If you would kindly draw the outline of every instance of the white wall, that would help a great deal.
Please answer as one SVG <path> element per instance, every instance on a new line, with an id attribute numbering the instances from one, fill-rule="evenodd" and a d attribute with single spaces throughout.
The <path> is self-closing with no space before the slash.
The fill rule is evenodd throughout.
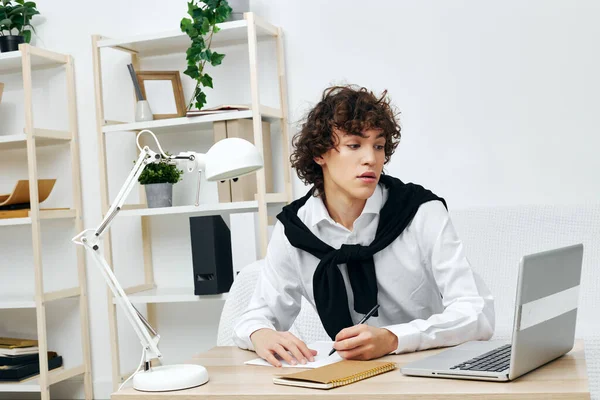
<path id="1" fill-rule="evenodd" d="M 595 22 L 600 13 L 600 5 L 593 1 L 410 1 L 268 1 L 254 0 L 253 11 L 285 29 L 290 107 L 292 117 L 299 118 L 307 107 L 317 101 L 323 88 L 332 83 L 346 82 L 360 84 L 378 91 L 386 88 L 402 114 L 402 142 L 387 171 L 403 179 L 421 183 L 447 199 L 450 207 L 536 203 L 561 203 L 595 201 L 600 197 L 599 158 L 595 156 L 600 145 L 596 121 L 600 103 L 598 70 L 600 59 L 595 49 L 600 28 Z"/>
<path id="2" fill-rule="evenodd" d="M 405 180 L 423 184 L 447 200 L 450 208 L 544 203 L 549 204 L 597 202 L 600 196 L 599 158 L 594 156 L 600 146 L 596 118 L 600 103 L 600 79 L 596 73 L 600 68 L 596 38 L 600 36 L 600 4 L 592 1 L 450 1 L 271 1 L 253 0 L 250 7 L 259 15 L 284 29 L 291 121 L 298 121 L 310 106 L 317 102 L 325 86 L 336 83 L 355 83 L 380 91 L 386 88 L 401 114 L 403 140 L 386 172 Z M 89 1 L 59 0 L 37 3 L 48 21 L 38 27 L 42 47 L 73 54 L 76 64 L 85 223 L 87 228 L 100 222 L 93 79 L 90 35 L 98 33 L 111 37 L 175 29 L 186 10 L 186 1 L 154 2 L 137 0 L 93 2 Z M 159 305 L 159 325 L 167 361 L 182 361 L 188 355 L 214 345 L 219 308 L 193 305 Z M 100 276 L 89 259 L 88 268 L 93 369 L 96 398 L 108 398 L 110 391 L 110 349 L 108 339 L 106 295 Z M 162 217 L 153 222 L 154 230 L 170 228 L 165 238 L 156 237 L 154 244 L 158 277 L 168 282 L 185 280 L 190 266 L 186 218 L 166 220 Z M 106 57 L 114 81 L 104 81 L 113 90 L 120 81 L 127 90 L 126 96 L 114 89 L 106 111 L 130 117 L 131 92 L 121 58 Z M 226 60 L 215 81 L 224 91 L 213 91 L 212 100 L 245 100 L 246 92 L 237 92 L 238 83 L 224 79 L 232 69 Z M 123 366 L 132 367 L 137 363 L 139 350 L 125 323 L 120 329 L 130 347 L 122 352 Z M 113 165 L 127 165 L 135 152 L 132 142 L 121 150 L 114 145 Z M 2 163 L 0 189 L 6 192 L 23 173 L 11 170 Z M 1 311 L 0 334 L 10 330 L 11 323 L 27 317 Z M 15 228 L 11 247 L 27 249 L 28 231 Z M 114 254 L 120 264 L 140 261 L 122 244 Z M 125 243 L 138 228 L 131 222 L 119 222 L 117 226 Z M 77 398 L 77 384 L 66 384 L 54 390 L 61 397 Z M 116 168 L 111 174 L 111 198 L 128 170 Z M 14 256 L 6 264 L 18 271 L 32 266 Z M 243 50 L 232 48 L 229 60 L 245 63 Z M 19 93 L 10 91 L 5 101 L 18 107 Z M 296 197 L 307 190 L 297 179 L 294 183 Z M 137 280 L 136 274 L 120 274 L 125 284 Z M 184 202 L 190 191 L 182 188 L 175 198 Z M 62 167 L 45 157 L 51 171 L 59 171 Z M 267 67 L 263 84 L 274 86 Z M 186 137 L 183 144 L 193 143 L 194 138 Z M 28 331 L 35 332 L 35 325 L 28 324 Z M 3 255 L 12 249 L 0 247 Z M 129 247 L 138 248 L 135 239 Z M 148 67 L 160 65 L 160 59 Z"/>

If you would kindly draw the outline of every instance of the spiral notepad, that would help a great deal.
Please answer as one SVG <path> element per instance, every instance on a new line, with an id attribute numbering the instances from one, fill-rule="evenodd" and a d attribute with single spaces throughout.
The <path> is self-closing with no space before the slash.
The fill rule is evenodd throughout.
<path id="1" fill-rule="evenodd" d="M 339 362 L 322 367 L 296 373 L 276 376 L 272 379 L 275 384 L 323 389 L 329 389 L 349 384 L 377 375 L 390 371 L 396 368 L 396 364 L 392 362 L 367 361 L 344 360 Z"/>

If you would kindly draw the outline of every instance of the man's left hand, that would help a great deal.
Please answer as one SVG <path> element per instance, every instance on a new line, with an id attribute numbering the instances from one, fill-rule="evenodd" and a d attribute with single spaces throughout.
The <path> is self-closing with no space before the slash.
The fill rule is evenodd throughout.
<path id="1" fill-rule="evenodd" d="M 398 340 L 397 336 L 387 329 L 374 327 L 363 324 L 353 326 L 343 329 L 336 336 L 333 348 L 337 350 L 338 354 L 344 359 L 367 360 L 378 358 L 388 354 L 396 350 L 398 346 Z"/>

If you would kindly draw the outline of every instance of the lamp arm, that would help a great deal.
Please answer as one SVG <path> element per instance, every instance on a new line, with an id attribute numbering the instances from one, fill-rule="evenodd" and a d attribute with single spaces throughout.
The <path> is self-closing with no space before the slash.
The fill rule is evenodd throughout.
<path id="1" fill-rule="evenodd" d="M 146 146 L 142 150 L 134 166 L 109 209 L 105 217 L 99 226 L 95 231 L 96 236 L 100 237 L 106 229 L 110 227 L 114 218 L 121 208 L 147 164 L 159 162 L 161 158 L 161 155 L 152 151 Z"/>
<path id="2" fill-rule="evenodd" d="M 86 249 L 90 252 L 103 275 L 117 302 L 121 307 L 124 312 L 126 317 L 140 340 L 145 354 L 145 361 L 148 362 L 154 358 L 162 359 L 162 354 L 158 348 L 158 344 L 160 337 L 139 312 L 132 304 L 122 288 L 106 260 L 97 245 L 92 245 L 84 237 L 82 241 Z M 151 337 L 149 332 L 155 336 Z"/>
<path id="3" fill-rule="evenodd" d="M 160 337 L 132 304 L 119 283 L 110 266 L 100 251 L 99 244 L 103 235 L 111 225 L 133 187 L 147 164 L 159 162 L 162 155 L 151 151 L 146 145 L 142 150 L 133 168 L 98 228 L 85 230 L 71 240 L 75 243 L 84 246 L 92 255 L 104 278 L 116 299 L 118 304 L 120 305 L 138 337 L 144 349 L 146 361 L 156 358 L 160 359 L 162 355 L 157 345 Z M 149 331 L 153 334 L 154 338 L 150 336 Z"/>

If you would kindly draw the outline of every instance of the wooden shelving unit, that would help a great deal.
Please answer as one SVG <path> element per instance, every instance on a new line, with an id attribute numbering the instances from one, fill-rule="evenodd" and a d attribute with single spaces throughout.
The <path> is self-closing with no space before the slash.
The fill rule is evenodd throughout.
<path id="1" fill-rule="evenodd" d="M 110 206 L 107 180 L 106 135 L 114 132 L 133 131 L 149 129 L 158 134 L 175 135 L 182 132 L 197 131 L 201 129 L 212 129 L 214 122 L 239 119 L 251 119 L 255 144 L 264 156 L 262 121 L 279 122 L 281 127 L 282 158 L 280 164 L 284 173 L 284 190 L 279 193 L 267 193 L 265 169 L 261 169 L 256 174 L 257 185 L 255 199 L 251 201 L 180 206 L 165 208 L 146 208 L 144 190 L 140 185 L 140 197 L 142 204 L 125 205 L 118 217 L 132 216 L 141 217 L 144 265 L 144 283 L 124 289 L 133 303 L 146 304 L 149 322 L 156 328 L 156 316 L 154 307 L 155 303 L 222 301 L 226 298 L 226 294 L 215 296 L 196 296 L 189 289 L 157 287 L 154 278 L 149 217 L 162 215 L 185 214 L 190 216 L 207 215 L 221 215 L 228 218 L 229 214 L 255 212 L 258 216 L 258 238 L 261 257 L 265 257 L 268 239 L 268 205 L 273 204 L 282 205 L 292 201 L 291 168 L 289 162 L 288 120 L 287 111 L 287 92 L 282 33 L 281 29 L 266 22 L 252 13 L 246 13 L 243 20 L 219 24 L 220 31 L 213 37 L 211 48 L 240 44 L 248 45 L 251 99 L 251 110 L 201 116 L 166 119 L 143 122 L 121 122 L 107 121 L 104 114 L 101 51 L 108 48 L 128 52 L 135 70 L 139 70 L 139 63 L 141 58 L 172 54 L 185 54 L 190 42 L 187 35 L 179 31 L 148 34 L 116 39 L 94 35 L 92 39 L 95 82 L 96 116 L 99 156 L 102 212 L 105 216 Z M 279 108 L 273 108 L 261 104 L 259 93 L 257 44 L 262 39 L 275 40 L 279 86 Z M 109 325 L 111 340 L 113 385 L 115 389 L 129 375 L 121 373 L 115 302 L 111 291 L 107 289 L 108 293 Z M 108 232 L 104 237 L 104 253 L 107 261 L 114 269 L 111 236 Z"/>
<path id="2" fill-rule="evenodd" d="M 36 377 L 17 383 L 0 383 L 0 392 L 41 392 L 41 400 L 49 400 L 51 385 L 82 374 L 86 400 L 93 399 L 87 306 L 87 291 L 85 258 L 83 248 L 77 247 L 77 260 L 78 286 L 53 292 L 44 292 L 41 250 L 41 220 L 61 218 L 72 219 L 77 231 L 83 230 L 82 219 L 82 202 L 80 180 L 77 116 L 75 93 L 74 66 L 72 57 L 31 46 L 27 44 L 21 44 L 18 51 L 0 54 L 0 75 L 22 72 L 25 113 L 25 125 L 24 134 L 0 135 L 0 150 L 22 149 L 26 151 L 27 159 L 31 209 L 27 218 L 0 219 L 0 226 L 31 225 L 33 257 L 34 261 L 35 293 L 16 296 L 0 295 L 0 309 L 20 309 L 27 308 L 36 310 L 37 331 L 40 359 L 40 374 Z M 48 349 L 46 323 L 46 306 L 51 302 L 67 298 L 78 298 L 81 327 L 81 337 L 83 360 L 82 364 L 71 368 L 48 371 L 47 353 Z M 72 164 L 73 208 L 64 210 L 40 210 L 37 185 L 38 175 L 36 148 L 42 146 L 60 145 L 69 145 Z M 32 70 L 58 67 L 65 68 L 67 88 L 69 131 L 59 131 L 35 128 L 33 121 L 32 86 Z M 71 239 L 65 236 L 66 241 Z"/>

